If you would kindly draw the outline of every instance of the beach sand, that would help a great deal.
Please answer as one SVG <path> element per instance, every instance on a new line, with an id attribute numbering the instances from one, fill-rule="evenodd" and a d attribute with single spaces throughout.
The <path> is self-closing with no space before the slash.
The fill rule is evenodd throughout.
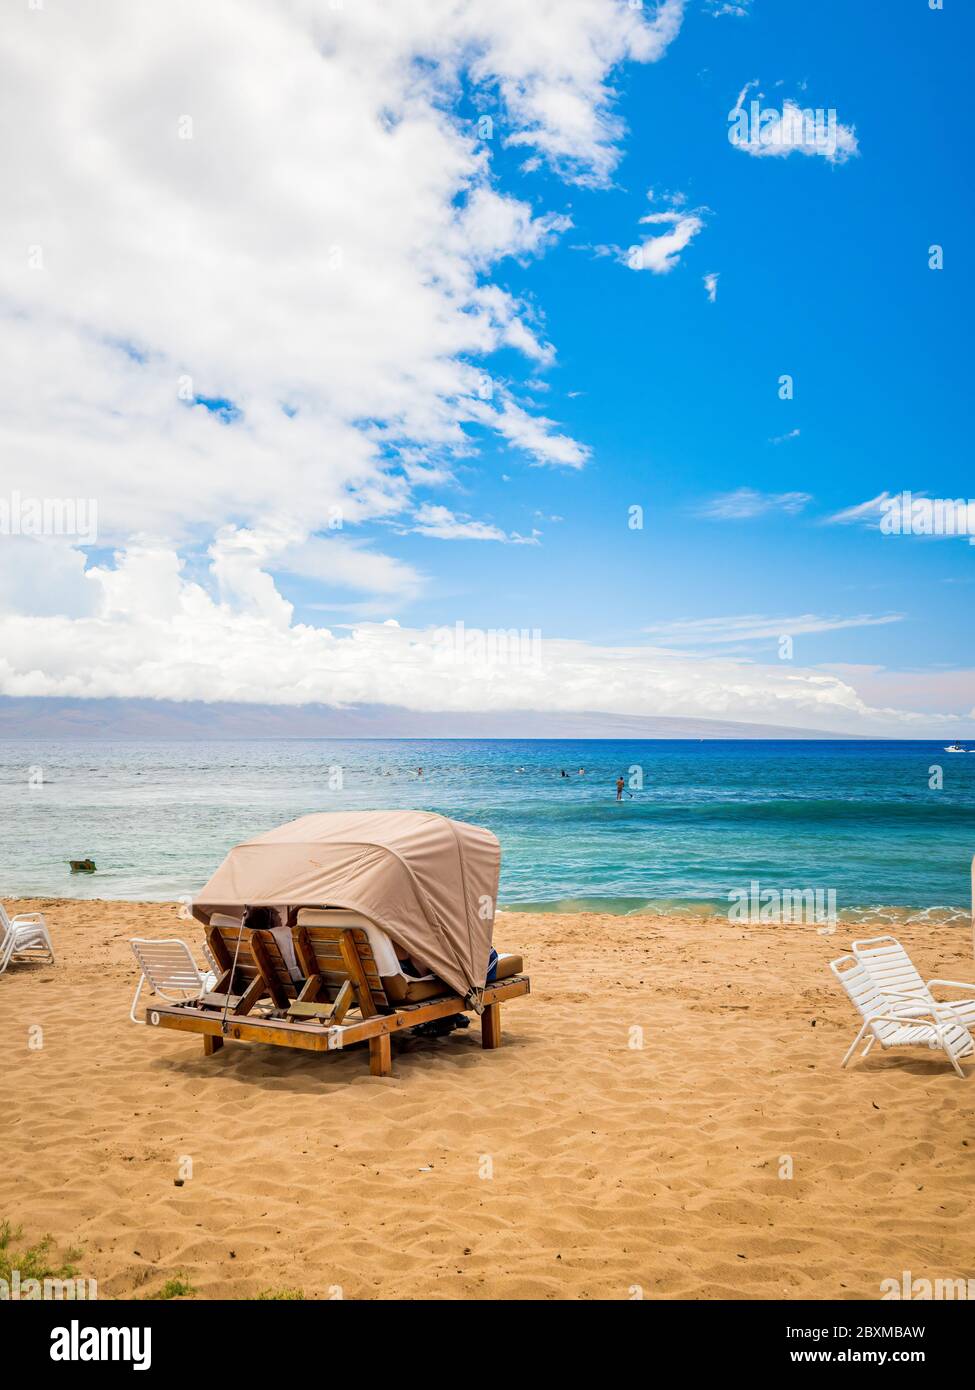
<path id="1" fill-rule="evenodd" d="M 105 1297 L 157 1294 L 167 1280 L 181 1275 L 201 1298 L 249 1298 L 269 1289 L 300 1288 L 308 1298 L 390 1298 L 877 1298 L 886 1278 L 975 1277 L 975 1217 L 970 1197 L 975 1147 L 975 1080 L 959 1081 L 942 1055 L 920 1050 L 875 1051 L 843 1073 L 838 1063 L 860 1022 L 826 965 L 849 944 L 843 928 L 827 937 L 808 927 L 773 927 L 631 916 L 509 914 L 498 918 L 495 943 L 524 953 L 533 995 L 504 1006 L 504 1047 L 482 1053 L 477 1024 L 445 1041 L 394 1040 L 394 1077 L 371 1078 L 365 1052 L 314 1055 L 237 1043 L 205 1059 L 200 1038 L 131 1025 L 127 1014 L 137 975 L 128 937 L 180 934 L 199 950 L 200 932 L 169 905 L 38 900 L 7 906 L 45 911 L 59 955 L 56 967 L 13 965 L 0 980 L 1 1217 L 23 1227 L 25 1243 L 50 1233 L 59 1247 L 80 1247 L 76 1264 Z M 899 932 L 925 976 L 975 977 L 968 930 L 918 925 Z M 28 1047 L 31 1026 L 43 1028 L 43 1048 Z M 174 1185 L 186 1157 L 193 1177 Z"/>

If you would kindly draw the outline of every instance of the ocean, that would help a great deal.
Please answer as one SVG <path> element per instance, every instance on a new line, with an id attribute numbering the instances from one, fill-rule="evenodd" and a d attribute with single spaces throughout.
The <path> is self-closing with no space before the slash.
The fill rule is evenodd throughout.
<path id="1" fill-rule="evenodd" d="M 729 911 L 729 896 L 758 883 L 762 889 L 832 891 L 841 915 L 895 908 L 932 911 L 958 921 L 969 914 L 971 858 L 975 849 L 975 755 L 948 754 L 941 743 L 869 741 L 352 740 L 100 741 L 79 738 L 56 741 L 0 740 L 0 895 L 170 900 L 193 896 L 232 845 L 287 820 L 314 811 L 394 807 L 427 809 L 491 827 L 502 844 L 501 906 L 516 909 L 634 911 Z M 98 867 L 94 875 L 71 875 L 67 861 L 91 857 Z M 617 803 L 615 781 L 621 774 L 628 785 Z"/>

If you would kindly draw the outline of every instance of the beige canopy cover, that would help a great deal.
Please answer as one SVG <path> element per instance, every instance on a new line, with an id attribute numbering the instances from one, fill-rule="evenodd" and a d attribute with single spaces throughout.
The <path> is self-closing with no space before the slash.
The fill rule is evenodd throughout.
<path id="1" fill-rule="evenodd" d="M 485 986 L 500 868 L 500 845 L 489 830 L 426 811 L 388 811 L 309 814 L 234 847 L 193 902 L 193 915 L 207 924 L 212 913 L 240 914 L 244 906 L 337 907 L 358 912 L 403 945 L 414 960 L 463 994 Z"/>

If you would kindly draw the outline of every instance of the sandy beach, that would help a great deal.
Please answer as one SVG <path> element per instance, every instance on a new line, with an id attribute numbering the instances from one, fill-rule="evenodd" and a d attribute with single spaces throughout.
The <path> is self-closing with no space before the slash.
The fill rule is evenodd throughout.
<path id="1" fill-rule="evenodd" d="M 723 921 L 589 915 L 503 915 L 495 927 L 498 946 L 523 951 L 533 995 L 504 1007 L 504 1047 L 482 1053 L 476 1024 L 445 1041 L 395 1040 L 393 1078 L 371 1078 L 364 1054 L 314 1055 L 240 1044 L 204 1059 L 200 1039 L 133 1026 L 127 1012 L 138 973 L 126 940 L 135 935 L 182 935 L 199 951 L 200 932 L 170 905 L 32 899 L 7 906 L 45 911 L 59 955 L 56 967 L 13 965 L 0 980 L 0 1102 L 3 1118 L 0 1217 L 22 1227 L 24 1244 L 50 1233 L 57 1247 L 81 1250 L 76 1264 L 105 1297 L 151 1296 L 178 1276 L 201 1298 L 247 1298 L 297 1288 L 308 1298 L 390 1299 L 877 1298 L 887 1277 L 975 1277 L 975 1222 L 969 1196 L 975 1137 L 975 1082 L 958 1080 L 941 1054 L 878 1050 L 843 1073 L 838 1063 L 858 1021 L 826 965 L 848 945 L 842 925 L 832 937 L 806 927 L 733 926 Z M 925 976 L 972 977 L 971 937 L 965 928 L 916 925 L 899 932 Z M 44 1029 L 41 1049 L 27 1045 L 35 1025 Z M 187 1156 L 193 1176 L 175 1185 Z"/>

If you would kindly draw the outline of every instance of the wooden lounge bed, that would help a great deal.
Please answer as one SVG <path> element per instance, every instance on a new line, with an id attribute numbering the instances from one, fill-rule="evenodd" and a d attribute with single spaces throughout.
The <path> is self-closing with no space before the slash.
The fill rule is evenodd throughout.
<path id="1" fill-rule="evenodd" d="M 381 1076 L 391 1075 L 391 1037 L 395 1033 L 453 1015 L 477 1011 L 471 1003 L 445 985 L 441 994 L 429 985 L 415 993 L 427 996 L 392 999 L 380 975 L 366 932 L 358 927 L 297 926 L 293 933 L 300 980 L 294 979 L 270 931 L 211 925 L 206 938 L 220 973 L 213 990 L 185 1003 L 157 1004 L 145 1010 L 148 1025 L 202 1034 L 206 1056 L 219 1050 L 226 1039 L 292 1047 L 319 1052 L 339 1050 L 366 1041 L 369 1045 L 371 1073 Z M 500 1004 L 530 992 L 530 980 L 520 972 L 521 958 L 508 957 L 508 966 L 519 970 L 486 986 L 479 1000 L 482 1047 L 492 1049 L 501 1046 Z"/>

